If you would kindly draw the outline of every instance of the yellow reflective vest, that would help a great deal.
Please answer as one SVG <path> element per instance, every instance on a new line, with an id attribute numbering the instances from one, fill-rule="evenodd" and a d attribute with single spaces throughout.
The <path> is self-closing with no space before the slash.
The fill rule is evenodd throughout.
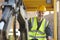
<path id="1" fill-rule="evenodd" d="M 45 29 L 47 27 L 48 23 L 46 20 L 47 19 L 43 19 L 41 24 L 38 30 L 37 29 L 38 26 L 37 21 L 37 17 L 32 18 L 34 19 L 31 18 L 32 27 L 30 31 L 29 32 L 29 40 L 35 39 L 42 40 L 46 40 L 46 36 Z"/>

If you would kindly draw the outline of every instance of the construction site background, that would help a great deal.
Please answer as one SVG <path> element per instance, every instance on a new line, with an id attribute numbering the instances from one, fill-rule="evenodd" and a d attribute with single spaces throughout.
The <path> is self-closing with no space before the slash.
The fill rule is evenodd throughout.
<path id="1" fill-rule="evenodd" d="M 59 1 L 59 12 L 57 12 L 57 21 L 58 23 L 57 22 L 58 34 L 58 40 L 60 39 L 60 30 L 59 32 L 60 28 L 60 0 L 56 0 Z M 53 21 L 53 15 L 54 17 L 53 13 L 49 12 L 49 15 L 47 15 L 44 17 L 50 21 L 50 22 L 52 33 L 53 31 L 53 24 L 54 26 Z M 30 12 L 32 13 L 27 13 L 28 17 L 31 17 L 36 16 L 34 12 Z M 1 5 L 0 6 L 0 20 L 2 15 Z M 0 39 L 2 39 L 1 33 L 1 29 L 0 32 Z M 4 2 L 4 0 L 0 0 L 0 3 Z"/>

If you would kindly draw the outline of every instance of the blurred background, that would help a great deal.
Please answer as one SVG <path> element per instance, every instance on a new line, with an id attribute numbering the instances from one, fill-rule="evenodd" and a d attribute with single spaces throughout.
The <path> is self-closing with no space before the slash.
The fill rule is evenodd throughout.
<path id="1" fill-rule="evenodd" d="M 32 3 L 33 1 L 32 0 L 23 0 L 24 4 L 26 8 L 26 14 L 27 14 L 27 17 L 28 19 L 32 17 L 37 16 L 37 12 L 35 7 L 37 7 L 39 5 L 39 0 L 37 1 L 37 4 L 36 4 L 36 1 L 34 3 Z M 51 27 L 50 26 L 51 30 L 52 30 L 53 36 L 54 37 L 54 11 L 53 11 L 53 8 L 47 8 L 47 11 L 45 12 L 44 16 L 47 20 L 49 20 Z M 56 10 L 57 10 L 57 13 L 56 13 L 57 14 L 57 40 L 60 40 L 60 33 L 59 30 L 60 30 L 60 0 L 56 0 Z M 3 33 L 3 26 L 4 26 L 4 22 L 0 22 L 0 40 L 3 40 L 2 32 Z M 7 31 L 7 35 L 12 35 L 13 32 L 11 31 L 14 30 L 12 28 L 13 23 L 10 23 L 10 27 L 7 28 L 6 32 Z M 16 20 L 16 34 L 18 36 L 20 35 L 20 31 L 18 29 L 20 28 L 19 22 Z M 4 3 L 4 0 L 0 0 L 0 21 L 2 17 L 2 8 L 1 8 L 2 3 Z M 11 21 L 14 21 L 11 19 Z M 50 7 L 49 5 L 48 7 Z M 41 4 L 42 4 L 43 2 Z M 52 5 L 54 5 L 52 4 Z M 49 11 L 49 10 L 51 10 Z M 30 2 L 30 3 L 29 2 Z M 53 2 L 52 2 L 53 3 Z M 36 4 L 36 5 L 35 4 Z M 22 13 L 23 13 L 23 12 Z"/>

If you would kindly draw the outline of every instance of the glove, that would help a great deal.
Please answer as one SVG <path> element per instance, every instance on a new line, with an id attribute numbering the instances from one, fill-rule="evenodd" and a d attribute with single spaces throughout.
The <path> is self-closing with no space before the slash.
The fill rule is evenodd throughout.
<path id="1" fill-rule="evenodd" d="M 47 40 L 52 40 L 51 36 L 48 36 Z"/>

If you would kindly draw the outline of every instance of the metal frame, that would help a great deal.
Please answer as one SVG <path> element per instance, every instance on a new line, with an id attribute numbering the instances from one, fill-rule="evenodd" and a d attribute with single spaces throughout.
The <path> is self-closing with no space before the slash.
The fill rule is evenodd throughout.
<path id="1" fill-rule="evenodd" d="M 54 36 L 53 40 L 57 40 L 57 13 L 56 6 L 57 8 L 56 4 L 56 1 L 58 0 L 54 0 Z"/>

